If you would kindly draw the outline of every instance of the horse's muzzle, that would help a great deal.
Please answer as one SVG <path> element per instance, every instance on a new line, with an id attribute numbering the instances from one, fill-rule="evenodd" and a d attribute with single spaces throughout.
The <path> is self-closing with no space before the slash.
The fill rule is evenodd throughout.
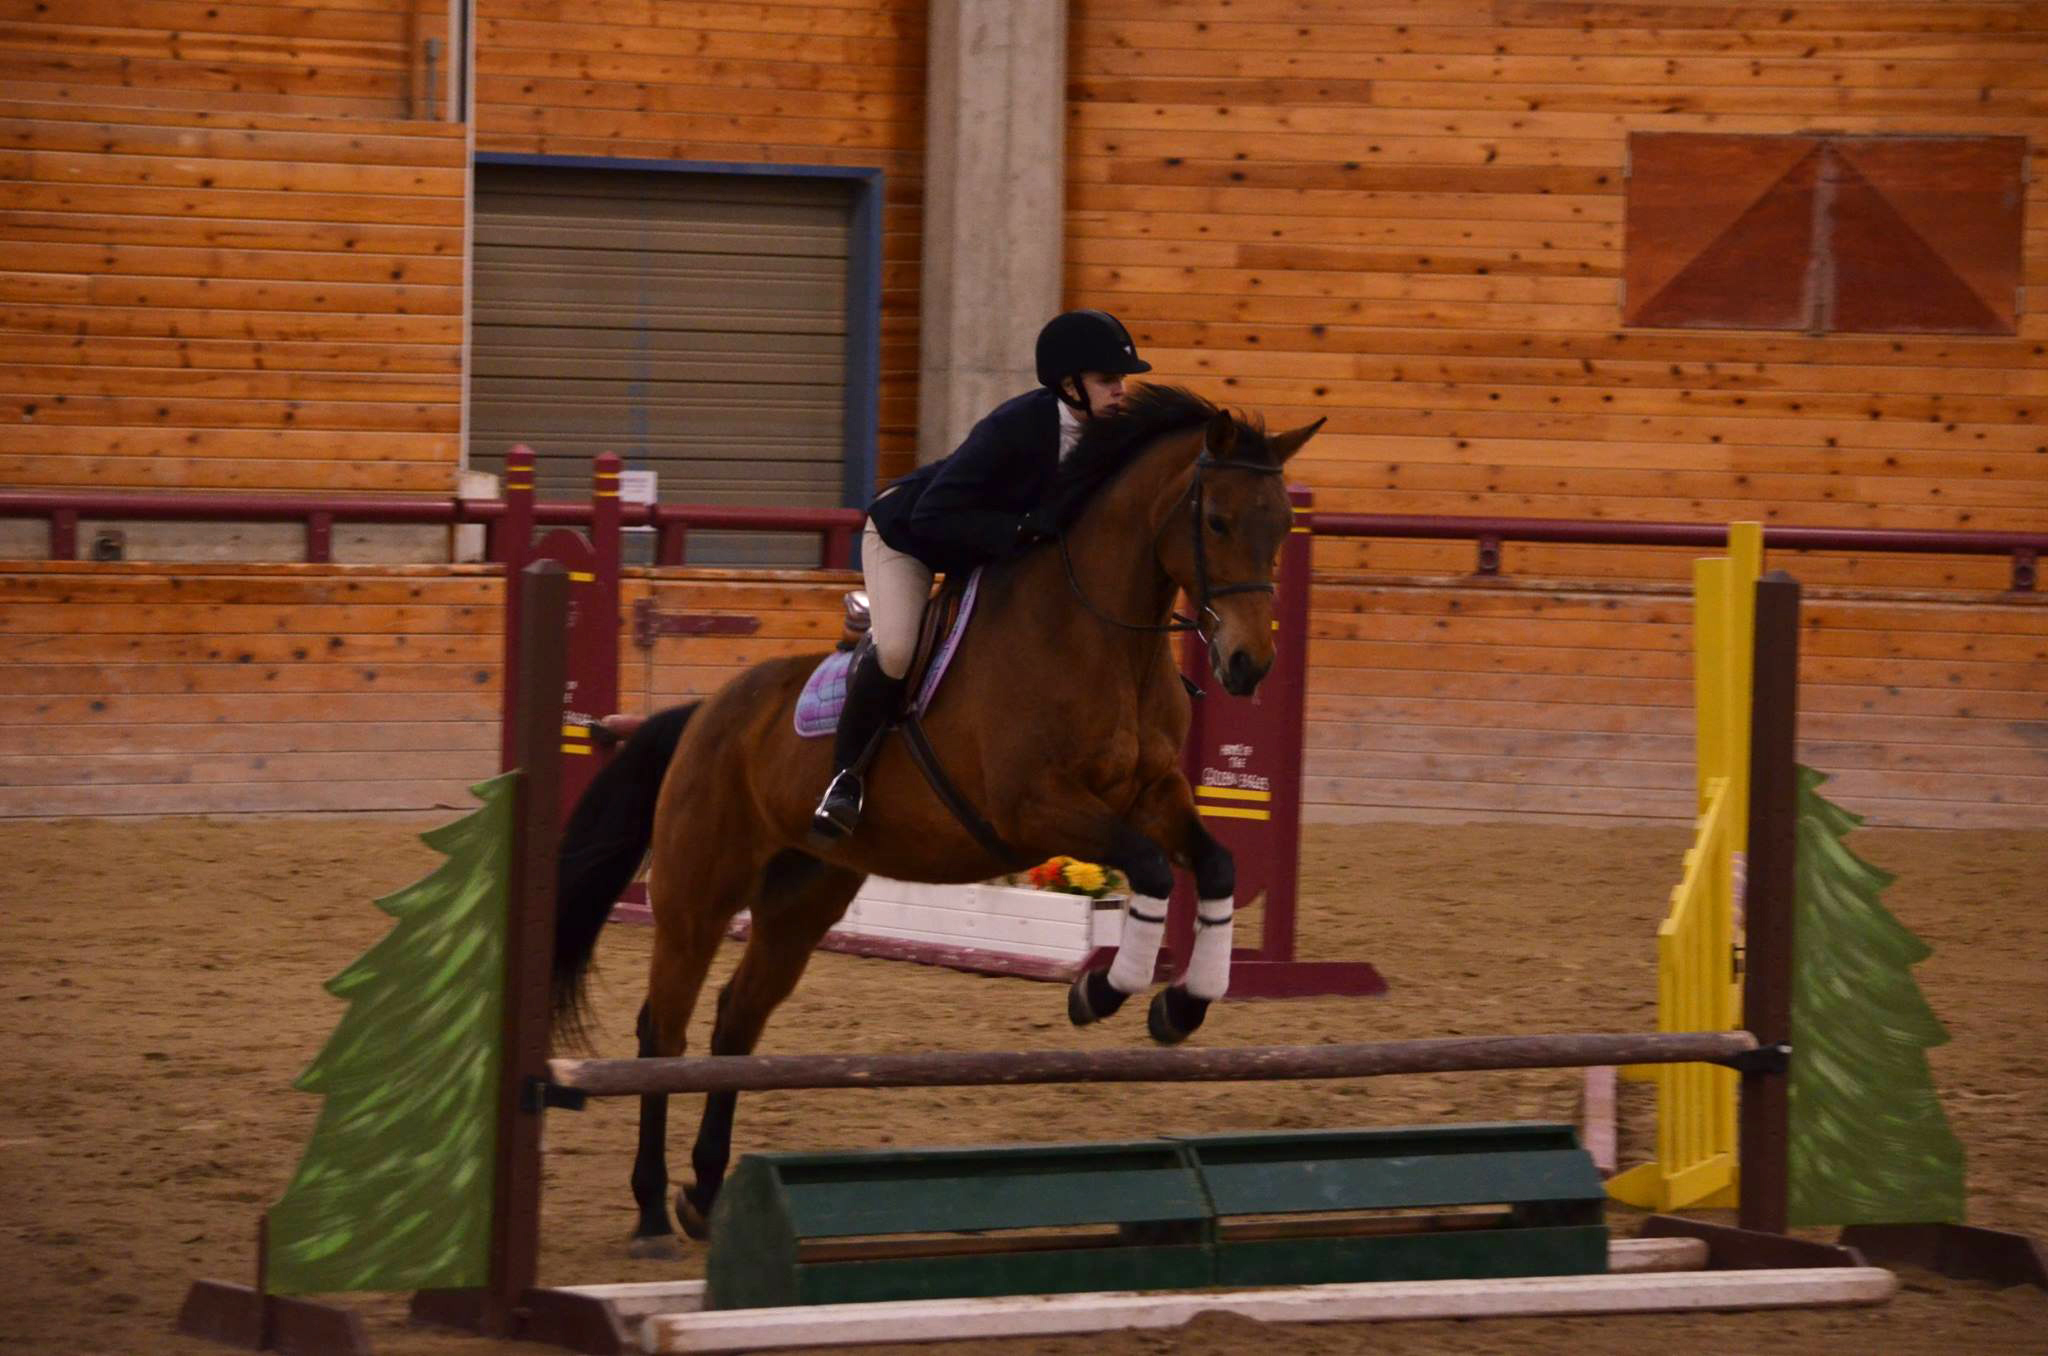
<path id="1" fill-rule="evenodd" d="M 1218 676 L 1228 694 L 1235 696 L 1247 696 L 1252 694 L 1271 667 L 1271 661 L 1259 662 L 1243 649 L 1231 653 L 1228 659 L 1219 669 Z"/>

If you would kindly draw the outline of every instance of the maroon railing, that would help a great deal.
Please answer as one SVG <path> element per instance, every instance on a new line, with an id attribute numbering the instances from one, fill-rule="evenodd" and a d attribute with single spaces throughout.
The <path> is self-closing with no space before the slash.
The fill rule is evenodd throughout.
<path id="1" fill-rule="evenodd" d="M 1386 515 L 1315 511 L 1309 515 L 1313 532 L 1326 536 L 1474 541 L 1478 550 L 1476 571 L 1483 575 L 1499 574 L 1503 542 L 1662 546 L 1716 549 L 1726 546 L 1726 525 L 1665 522 L 1616 523 L 1612 521 Z M 2012 589 L 2025 592 L 2036 587 L 2039 556 L 2048 552 L 2048 533 L 1845 529 L 1765 525 L 1765 549 L 1859 551 L 1890 553 L 2010 556 Z"/>
<path id="2" fill-rule="evenodd" d="M 61 491 L 57 492 L 0 492 L 0 518 L 45 518 L 49 529 L 48 559 L 76 560 L 78 524 L 83 520 L 298 523 L 306 530 L 305 562 L 326 564 L 332 560 L 332 530 L 336 523 L 399 525 L 484 525 L 489 560 L 502 562 L 505 556 L 497 529 L 507 510 L 503 500 L 206 494 L 166 495 Z M 629 504 L 620 507 L 624 527 L 653 527 L 657 533 L 656 562 L 665 566 L 686 564 L 687 538 L 691 530 L 738 530 L 810 533 L 821 538 L 820 561 L 825 568 L 846 568 L 852 560 L 852 543 L 865 518 L 860 510 Z M 593 506 L 584 502 L 551 501 L 535 504 L 535 521 L 542 525 L 589 526 Z"/>
<path id="3" fill-rule="evenodd" d="M 506 510 L 503 500 L 193 494 L 61 492 L 0 492 L 0 518 L 44 518 L 49 526 L 49 559 L 76 560 L 78 523 L 85 519 L 300 523 L 306 532 L 305 561 L 330 562 L 332 529 L 336 523 L 482 525 L 487 529 L 486 557 L 497 562 L 506 557 L 496 529 Z M 1478 574 L 1498 574 L 1505 541 L 1718 549 L 1726 543 L 1726 527 L 1719 524 L 1367 514 L 1315 511 L 1308 514 L 1314 531 L 1325 536 L 1474 541 Z M 826 568 L 846 568 L 864 515 L 859 510 L 632 504 L 622 506 L 623 525 L 656 529 L 656 563 L 667 566 L 687 564 L 687 535 L 696 529 L 810 533 L 820 538 L 820 563 Z M 1765 527 L 1766 549 L 2003 556 L 2011 559 L 2011 589 L 2026 592 L 2036 587 L 2039 559 L 2048 552 L 2048 533 L 1843 529 L 1772 525 Z M 539 524 L 588 526 L 593 508 L 585 502 L 551 501 L 535 505 Z"/>

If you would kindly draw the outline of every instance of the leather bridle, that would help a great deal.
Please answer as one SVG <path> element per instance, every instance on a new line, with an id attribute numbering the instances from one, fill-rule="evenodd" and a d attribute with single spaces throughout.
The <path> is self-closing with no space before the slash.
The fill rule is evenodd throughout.
<path id="1" fill-rule="evenodd" d="M 1196 631 L 1206 645 L 1214 645 L 1209 625 L 1220 625 L 1221 619 L 1212 606 L 1216 599 L 1238 594 L 1258 592 L 1273 594 L 1277 586 L 1271 581 L 1230 582 L 1215 587 L 1210 580 L 1203 533 L 1206 501 L 1205 473 L 1212 471 L 1232 471 L 1269 476 L 1282 475 L 1282 467 L 1251 462 L 1218 460 L 1205 453 L 1195 463 L 1195 472 L 1187 498 L 1192 501 L 1192 548 L 1195 570 L 1197 616 L 1192 618 L 1174 612 L 1166 624 L 1131 623 L 1106 614 L 1088 599 L 1076 574 L 1064 532 L 1059 537 L 1059 547 L 1067 579 L 1074 596 L 1090 614 L 1110 625 L 1135 632 L 1162 633 Z"/>

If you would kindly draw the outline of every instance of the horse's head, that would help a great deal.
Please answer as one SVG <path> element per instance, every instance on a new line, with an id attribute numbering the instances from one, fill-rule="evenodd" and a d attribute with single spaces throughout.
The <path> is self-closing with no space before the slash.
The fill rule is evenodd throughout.
<path id="1" fill-rule="evenodd" d="M 1202 426 L 1200 447 L 1184 495 L 1158 538 L 1160 564 L 1187 594 L 1208 647 L 1212 672 L 1231 695 L 1249 695 L 1273 665 L 1274 653 L 1274 578 L 1279 551 L 1292 527 L 1292 512 L 1281 474 L 1286 461 L 1320 429 L 1324 420 L 1271 436 L 1219 410 Z"/>

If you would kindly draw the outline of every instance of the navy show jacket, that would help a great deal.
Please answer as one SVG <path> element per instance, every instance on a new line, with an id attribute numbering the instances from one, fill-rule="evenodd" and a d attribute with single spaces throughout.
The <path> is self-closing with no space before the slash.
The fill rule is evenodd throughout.
<path id="1" fill-rule="evenodd" d="M 953 454 L 923 466 L 891 484 L 870 507 L 870 517 L 884 541 L 938 571 L 966 571 L 1015 551 L 1020 522 L 1044 503 L 1058 475 L 1060 434 L 1058 397 L 1049 389 L 1040 389 L 1007 400 L 979 421 Z"/>

